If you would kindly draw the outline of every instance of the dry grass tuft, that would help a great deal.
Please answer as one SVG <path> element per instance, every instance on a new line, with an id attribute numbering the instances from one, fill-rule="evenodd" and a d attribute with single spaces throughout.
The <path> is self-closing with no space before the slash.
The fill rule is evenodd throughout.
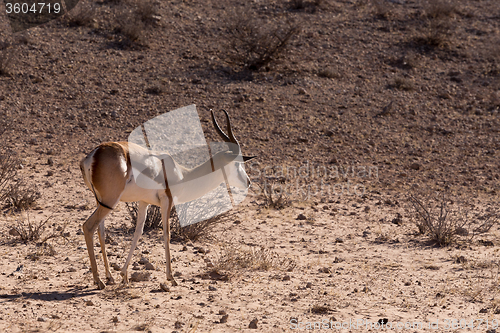
<path id="1" fill-rule="evenodd" d="M 448 0 L 430 0 L 425 3 L 424 11 L 427 17 L 433 19 L 439 19 L 451 17 L 457 12 L 457 5 L 454 1 Z"/>
<path id="2" fill-rule="evenodd" d="M 260 181 L 256 183 L 260 189 L 260 195 L 264 198 L 264 206 L 276 209 L 282 209 L 291 205 L 292 201 L 289 194 L 286 190 L 288 188 L 287 179 L 284 177 L 261 177 Z"/>
<path id="3" fill-rule="evenodd" d="M 498 215 L 496 212 L 484 211 L 486 212 L 477 211 L 473 213 L 474 206 L 465 201 L 464 202 L 451 199 L 446 192 L 436 193 L 419 194 L 409 195 L 409 205 L 410 215 L 417 227 L 420 234 L 426 234 L 430 236 L 430 239 L 440 246 L 446 246 L 454 244 L 461 240 L 470 242 L 475 236 L 488 232 L 493 226 L 498 224 Z"/>
<path id="4" fill-rule="evenodd" d="M 265 20 L 251 15 L 247 12 L 236 12 L 232 17 L 228 19 L 226 26 L 229 34 L 229 60 L 237 65 L 253 71 L 257 71 L 275 61 L 286 52 L 292 39 L 300 33 L 300 26 L 287 20 Z"/>
<path id="5" fill-rule="evenodd" d="M 451 32 L 450 23 L 444 20 L 433 19 L 428 21 L 424 27 L 424 31 L 415 38 L 415 42 L 420 45 L 425 46 L 432 48 L 440 48 L 448 46 L 450 44 Z"/>
<path id="6" fill-rule="evenodd" d="M 41 245 L 47 244 L 48 240 L 59 238 L 61 237 L 65 238 L 69 235 L 65 231 L 65 225 L 56 227 L 55 223 L 50 233 L 46 234 L 48 227 L 48 222 L 51 220 L 52 216 L 50 216 L 45 220 L 37 222 L 31 222 L 28 213 L 25 218 L 26 219 L 22 218 L 16 222 L 18 223 L 10 229 L 9 234 L 15 237 L 20 241 L 24 243 L 32 242 Z"/>
<path id="7" fill-rule="evenodd" d="M 220 255 L 213 264 L 213 268 L 212 269 L 218 272 L 235 272 L 243 270 L 252 271 L 266 271 L 271 270 L 292 271 L 296 266 L 296 262 L 290 258 L 283 258 L 277 253 L 269 249 L 262 247 L 255 249 L 256 248 L 245 249 L 240 246 L 236 246 L 229 244 L 225 244 Z"/>
<path id="8" fill-rule="evenodd" d="M 0 202 L 4 202 L 7 198 L 9 193 L 9 183 L 15 178 L 20 161 L 18 159 L 13 153 L 7 152 L 3 152 L 5 153 L 0 154 Z"/>
<path id="9" fill-rule="evenodd" d="M 30 209 L 35 207 L 36 201 L 41 198 L 41 194 L 38 190 L 37 186 L 33 183 L 28 183 L 23 179 L 18 179 L 15 183 L 11 183 L 5 193 L 5 197 L 6 207 L 12 209 L 16 211 L 22 211 Z"/>
<path id="10" fill-rule="evenodd" d="M 182 227 L 180 225 L 179 219 L 176 206 L 172 210 L 170 218 L 171 234 L 174 239 L 185 241 L 196 241 L 202 239 L 208 239 L 212 237 L 212 229 L 219 223 L 231 216 L 229 213 L 224 213 L 205 220 Z M 162 229 L 163 226 L 160 207 L 151 205 L 148 209 L 148 211 L 144 227 L 145 231 L 158 228 Z M 126 203 L 127 208 L 132 220 L 133 225 L 135 227 L 137 220 L 137 203 Z M 183 214 L 183 210 L 178 213 Z"/>
<path id="11" fill-rule="evenodd" d="M 415 90 L 414 82 L 412 80 L 402 77 L 397 77 L 391 85 L 393 88 L 404 91 L 411 91 Z"/>
<path id="12" fill-rule="evenodd" d="M 162 220 L 161 211 L 158 206 L 150 205 L 148 209 L 146 219 L 144 225 L 144 231 L 147 231 L 158 228 L 162 229 Z M 133 226 L 135 227 L 137 223 L 138 204 L 135 202 L 131 203 L 126 203 L 126 206 L 132 221 Z"/>

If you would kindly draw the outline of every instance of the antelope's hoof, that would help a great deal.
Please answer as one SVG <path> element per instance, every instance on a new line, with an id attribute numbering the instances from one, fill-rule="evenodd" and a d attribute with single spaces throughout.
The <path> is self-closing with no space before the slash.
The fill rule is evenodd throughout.
<path id="1" fill-rule="evenodd" d="M 114 285 L 115 283 L 115 282 L 112 276 L 108 277 L 107 276 L 107 280 L 106 285 Z"/>
<path id="2" fill-rule="evenodd" d="M 174 278 L 172 277 L 167 280 L 171 281 L 172 286 L 178 286 L 178 285 Z"/>
<path id="3" fill-rule="evenodd" d="M 96 281 L 96 283 L 98 287 L 99 290 L 104 290 L 105 288 L 105 284 L 99 279 L 100 280 Z"/>
<path id="4" fill-rule="evenodd" d="M 165 292 L 170 292 L 170 290 L 167 284 L 168 283 L 160 283 L 160 289 L 164 291 Z"/>

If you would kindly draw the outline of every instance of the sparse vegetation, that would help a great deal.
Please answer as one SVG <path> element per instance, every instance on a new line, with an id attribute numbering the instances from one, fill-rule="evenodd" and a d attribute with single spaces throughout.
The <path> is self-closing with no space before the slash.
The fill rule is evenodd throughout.
<path id="1" fill-rule="evenodd" d="M 391 86 L 399 90 L 407 91 L 411 91 L 415 90 L 414 82 L 409 79 L 403 77 L 399 77 L 395 79 L 393 84 Z"/>
<path id="2" fill-rule="evenodd" d="M 432 19 L 427 21 L 425 25 L 421 34 L 416 37 L 415 41 L 420 45 L 426 46 L 432 48 L 436 48 L 448 46 L 450 42 L 451 33 L 451 29 L 449 23 L 445 20 L 436 19 Z"/>
<path id="3" fill-rule="evenodd" d="M 282 209 L 291 205 L 292 200 L 286 190 L 288 188 L 287 183 L 287 179 L 284 177 L 261 177 L 260 181 L 257 184 L 260 189 L 260 194 L 264 200 L 264 205 L 271 208 L 278 209 Z"/>
<path id="4" fill-rule="evenodd" d="M 276 19 L 270 20 L 259 18 L 248 13 L 236 12 L 232 17 L 228 19 L 227 28 L 229 35 L 229 57 L 230 61 L 249 70 L 256 71 L 266 66 L 275 61 L 286 52 L 292 39 L 299 34 L 300 30 L 299 25 L 287 20 Z"/>
<path id="5" fill-rule="evenodd" d="M 457 5 L 456 2 L 449 0 L 429 0 L 425 2 L 424 11 L 427 17 L 433 19 L 437 19 L 448 18 L 455 14 L 457 9 Z"/>
<path id="6" fill-rule="evenodd" d="M 51 216 L 44 220 L 37 222 L 31 222 L 29 215 L 26 212 L 26 218 L 20 216 L 15 226 L 10 229 L 9 234 L 24 243 L 28 243 L 32 242 L 39 245 L 46 244 L 48 240 L 68 236 L 65 232 L 65 226 L 57 226 L 53 225 L 53 229 L 50 233 L 46 234 L 48 227 L 48 222 L 53 218 Z"/>
<path id="7" fill-rule="evenodd" d="M 224 213 L 205 220 L 182 227 L 180 225 L 179 219 L 176 206 L 172 210 L 170 218 L 171 232 L 172 238 L 187 241 L 187 240 L 194 241 L 202 239 L 210 238 L 212 234 L 211 232 L 214 226 L 228 217 L 229 213 Z M 163 225 L 162 222 L 161 211 L 158 206 L 151 205 L 148 209 L 147 217 L 145 223 L 144 230 L 146 231 L 157 228 L 162 229 Z M 137 203 L 126 203 L 130 215 L 134 226 L 135 227 L 137 219 Z"/>
<path id="8" fill-rule="evenodd" d="M 417 227 L 420 234 L 425 234 L 429 235 L 430 239 L 440 246 L 447 246 L 455 243 L 461 240 L 470 241 L 476 236 L 488 232 L 494 225 L 498 225 L 498 217 L 496 212 L 483 212 L 477 211 L 473 213 L 475 206 L 457 199 L 452 199 L 447 192 L 436 192 L 421 195 L 415 194 L 409 196 L 409 201 L 411 212 L 410 216 Z"/>
<path id="9" fill-rule="evenodd" d="M 0 202 L 5 202 L 8 196 L 9 192 L 9 184 L 13 178 L 17 175 L 17 168 L 19 164 L 18 160 L 13 153 L 9 152 L 5 152 L 2 154 L 0 154 Z"/>
<path id="10" fill-rule="evenodd" d="M 263 247 L 246 249 L 240 246 L 236 246 L 228 244 L 224 244 L 220 255 L 211 266 L 212 269 L 218 272 L 235 272 L 243 270 L 256 271 L 278 270 L 291 272 L 296 266 L 296 262 L 290 258 L 283 258 L 277 253 L 269 249 Z"/>
<path id="11" fill-rule="evenodd" d="M 152 205 L 149 206 L 144 226 L 144 231 L 147 231 L 158 228 L 162 229 L 162 220 L 160 207 Z M 137 222 L 138 204 L 135 202 L 131 203 L 126 203 L 126 206 L 132 221 L 133 226 L 135 227 Z"/>
<path id="12" fill-rule="evenodd" d="M 20 178 L 15 182 L 11 182 L 5 194 L 7 207 L 15 210 L 16 211 L 28 210 L 34 207 L 37 200 L 41 197 L 41 193 L 38 191 L 37 186 L 33 183 L 27 183 L 24 179 Z"/>

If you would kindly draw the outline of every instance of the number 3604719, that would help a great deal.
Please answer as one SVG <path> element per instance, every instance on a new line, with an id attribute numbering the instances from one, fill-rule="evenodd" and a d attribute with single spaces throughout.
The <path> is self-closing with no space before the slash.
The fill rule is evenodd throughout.
<path id="1" fill-rule="evenodd" d="M 34 3 L 31 5 L 27 3 L 6 3 L 6 13 L 9 14 L 13 13 L 16 14 L 41 14 L 45 11 L 47 13 L 53 13 L 58 14 L 61 10 L 61 4 L 57 3 L 52 4 L 50 3 Z"/>

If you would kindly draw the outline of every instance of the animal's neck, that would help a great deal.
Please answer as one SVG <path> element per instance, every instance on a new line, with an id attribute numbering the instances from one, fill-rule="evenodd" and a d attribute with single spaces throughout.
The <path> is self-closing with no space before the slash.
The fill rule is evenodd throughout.
<path id="1" fill-rule="evenodd" d="M 201 197 L 216 188 L 225 181 L 222 171 L 216 167 L 216 169 L 214 173 L 212 169 L 212 162 L 209 160 L 204 163 L 192 169 L 188 169 L 181 166 L 180 168 L 183 175 L 183 178 L 180 184 L 173 185 L 171 188 L 173 197 L 177 197 L 178 202 L 187 202 Z M 220 156 L 214 156 L 214 165 L 217 166 Z"/>

